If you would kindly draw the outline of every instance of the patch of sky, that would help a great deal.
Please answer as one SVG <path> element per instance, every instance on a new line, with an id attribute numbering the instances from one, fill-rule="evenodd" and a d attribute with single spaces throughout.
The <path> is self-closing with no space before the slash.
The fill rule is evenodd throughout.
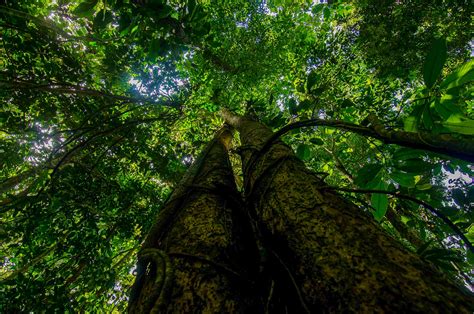
<path id="1" fill-rule="evenodd" d="M 50 155 L 55 149 L 59 152 L 58 145 L 64 142 L 65 138 L 61 136 L 55 136 L 53 132 L 55 128 L 55 125 L 45 126 L 38 122 L 34 122 L 34 127 L 38 135 L 38 139 L 32 142 L 30 149 L 31 153 L 27 158 L 26 156 L 26 161 L 33 166 L 37 166 L 47 161 Z M 20 143 L 23 141 L 19 141 Z"/>
<path id="2" fill-rule="evenodd" d="M 444 184 L 447 188 L 452 188 L 456 185 L 452 182 L 459 180 L 462 181 L 467 184 L 474 184 L 474 177 L 460 171 L 456 169 L 453 174 L 452 172 L 447 171 L 442 168 L 442 172 L 445 177 Z M 470 166 L 472 167 L 469 167 L 471 171 L 474 171 L 474 166 Z"/>
<path id="3" fill-rule="evenodd" d="M 172 98 L 180 93 L 190 83 L 186 78 L 182 78 L 176 68 L 175 64 L 172 62 L 163 62 L 158 64 L 147 67 L 141 74 L 132 76 L 129 78 L 128 82 L 139 95 L 150 99 L 158 101 L 163 98 Z M 184 56 L 189 58 L 193 54 L 190 52 L 186 52 Z"/>

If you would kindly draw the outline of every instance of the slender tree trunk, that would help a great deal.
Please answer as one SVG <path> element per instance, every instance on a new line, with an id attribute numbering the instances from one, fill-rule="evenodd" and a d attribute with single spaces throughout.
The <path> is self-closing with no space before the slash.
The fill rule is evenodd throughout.
<path id="1" fill-rule="evenodd" d="M 406 250 L 375 223 L 372 218 L 336 193 L 323 188 L 327 184 L 315 174 L 309 171 L 284 142 L 277 141 L 265 151 L 259 151 L 272 135 L 272 131 L 260 123 L 223 111 L 223 118 L 240 132 L 244 175 L 245 199 L 251 214 L 255 217 L 272 265 L 280 265 L 287 278 L 286 282 L 294 285 L 286 290 L 294 290 L 300 302 L 292 306 L 306 312 L 388 312 L 395 313 L 432 311 L 438 313 L 472 313 L 474 303 L 472 295 L 448 281 L 430 265 L 425 263 L 416 255 Z"/>
<path id="2" fill-rule="evenodd" d="M 255 251 L 251 249 L 253 241 L 249 224 L 234 182 L 234 178 L 227 153 L 228 146 L 232 138 L 232 133 L 225 128 L 219 132 L 200 157 L 188 171 L 161 211 L 139 254 L 138 273 L 129 304 L 129 313 L 250 313 L 258 310 L 254 306 L 253 290 L 248 270 Z"/>

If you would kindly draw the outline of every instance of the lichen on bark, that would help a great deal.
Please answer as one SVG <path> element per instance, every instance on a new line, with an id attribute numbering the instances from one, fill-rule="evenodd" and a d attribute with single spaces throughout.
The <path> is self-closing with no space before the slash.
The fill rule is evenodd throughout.
<path id="1" fill-rule="evenodd" d="M 180 184 L 172 194 L 160 213 L 142 248 L 142 252 L 148 252 L 148 258 L 139 259 L 138 273 L 129 305 L 129 313 L 153 313 L 157 312 L 174 313 L 238 313 L 251 312 L 256 303 L 252 297 L 253 288 L 248 266 L 253 254 L 250 236 L 239 195 L 236 189 L 227 151 L 232 135 L 227 127 L 220 131 L 207 147 L 196 163 L 190 168 Z M 154 249 L 159 258 L 149 258 Z"/>
<path id="2" fill-rule="evenodd" d="M 321 187 L 326 186 L 323 179 L 307 169 L 302 161 L 297 159 L 291 149 L 281 141 L 275 141 L 271 146 L 265 145 L 274 133 L 265 126 L 253 120 L 235 115 L 225 110 L 222 117 L 239 131 L 242 145 L 254 149 L 243 151 L 242 158 L 244 173 L 245 197 L 248 207 L 258 224 L 264 239 L 263 244 L 277 257 L 271 264 L 283 264 L 302 298 L 300 308 L 309 312 L 421 312 L 429 311 L 471 313 L 474 307 L 473 297 L 464 289 L 454 284 L 415 254 L 406 250 L 392 238 L 365 213 L 336 193 Z M 269 148 L 262 151 L 264 146 Z"/>

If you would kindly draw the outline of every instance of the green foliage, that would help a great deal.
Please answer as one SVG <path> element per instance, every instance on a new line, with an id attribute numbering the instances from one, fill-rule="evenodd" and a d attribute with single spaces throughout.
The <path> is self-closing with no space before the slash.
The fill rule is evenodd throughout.
<path id="1" fill-rule="evenodd" d="M 0 6 L 1 45 L 0 50 L 0 211 L 1 218 L 0 239 L 2 253 L 0 311 L 5 312 L 124 312 L 133 276 L 136 252 L 160 207 L 193 159 L 223 122 L 215 113 L 222 107 L 254 114 L 275 130 L 293 121 L 316 118 L 363 124 L 368 113 L 376 114 L 389 130 L 417 132 L 442 135 L 472 146 L 474 111 L 472 96 L 473 61 L 469 61 L 469 4 L 465 2 L 347 0 L 317 5 L 310 1 L 159 1 L 84 0 L 80 1 L 10 1 Z M 443 212 L 473 242 L 472 169 L 468 163 L 423 151 L 387 144 L 335 128 L 319 126 L 295 131 L 283 138 L 311 170 L 326 174 L 326 183 L 340 187 L 397 191 L 424 201 Z M 460 282 L 470 275 L 474 259 L 451 229 L 421 206 L 380 193 L 360 194 L 345 193 L 412 250 L 419 248 L 402 229 L 397 229 L 389 210 L 422 242 L 430 244 L 418 253 Z"/>
<path id="2" fill-rule="evenodd" d="M 78 16 L 83 17 L 92 15 L 92 14 L 94 11 L 94 9 L 98 2 L 98 0 L 87 0 L 83 2 L 82 2 L 74 9 L 73 13 Z"/>
<path id="3" fill-rule="evenodd" d="M 374 218 L 378 221 L 381 221 L 382 219 L 385 215 L 387 211 L 388 205 L 388 198 L 386 194 L 378 193 L 373 193 L 371 197 L 371 205 L 373 206 L 375 210 L 373 213 Z M 385 183 L 381 182 L 376 187 L 376 189 L 381 190 L 386 190 L 387 187 Z"/>
<path id="4" fill-rule="evenodd" d="M 356 185 L 362 188 L 371 188 L 378 184 L 378 182 L 380 179 L 380 175 L 383 166 L 380 164 L 366 164 L 365 166 L 358 171 L 356 179 L 354 182 Z"/>
<path id="5" fill-rule="evenodd" d="M 474 61 L 472 60 L 460 66 L 444 79 L 442 83 L 440 84 L 440 88 L 448 90 L 458 87 L 470 82 L 474 81 Z"/>
<path id="6" fill-rule="evenodd" d="M 311 154 L 310 148 L 308 145 L 304 144 L 299 144 L 296 151 L 296 155 L 302 160 L 307 160 L 310 158 Z"/>
<path id="7" fill-rule="evenodd" d="M 435 40 L 425 60 L 423 71 L 423 76 L 425 84 L 428 88 L 432 87 L 440 75 L 446 60 L 447 54 L 446 40 L 444 38 L 440 38 Z"/>

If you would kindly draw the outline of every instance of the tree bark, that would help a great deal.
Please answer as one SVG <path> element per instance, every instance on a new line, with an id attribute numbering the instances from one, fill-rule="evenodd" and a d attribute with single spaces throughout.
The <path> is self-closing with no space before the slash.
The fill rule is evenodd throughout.
<path id="1" fill-rule="evenodd" d="M 129 303 L 129 313 L 242 313 L 259 312 L 256 305 L 250 271 L 256 251 L 252 249 L 254 242 L 248 221 L 235 185 L 234 178 L 227 153 L 228 146 L 233 136 L 227 127 L 218 133 L 195 163 L 187 172 L 181 183 L 174 191 L 159 214 L 155 223 L 145 241 L 139 257 L 136 281 L 134 285 Z"/>
<path id="2" fill-rule="evenodd" d="M 327 186 L 321 178 L 307 169 L 287 145 L 280 141 L 275 142 L 264 151 L 260 150 L 273 134 L 269 127 L 223 110 L 222 117 L 239 131 L 242 144 L 242 159 L 244 174 L 245 200 L 251 214 L 257 222 L 272 265 L 280 264 L 299 300 L 299 311 L 332 313 L 337 312 L 424 312 L 429 311 L 446 313 L 450 312 L 471 313 L 474 308 L 473 296 L 466 290 L 453 284 L 415 254 L 408 251 L 386 233 L 372 218 L 336 193 L 320 187 Z"/>

